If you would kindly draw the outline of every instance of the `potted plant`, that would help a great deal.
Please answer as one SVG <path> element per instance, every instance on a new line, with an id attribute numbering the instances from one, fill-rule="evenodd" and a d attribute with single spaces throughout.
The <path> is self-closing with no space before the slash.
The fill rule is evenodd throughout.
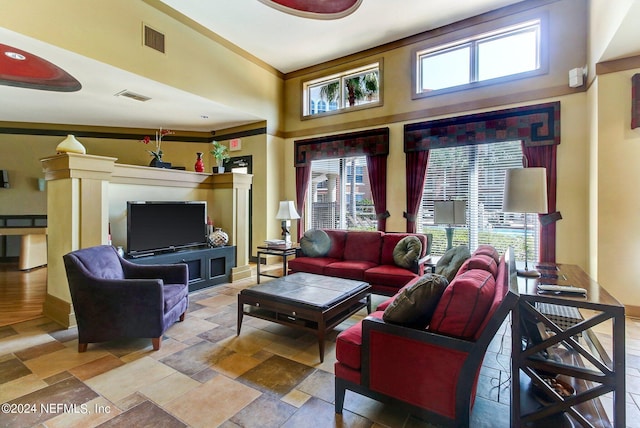
<path id="1" fill-rule="evenodd" d="M 223 164 L 225 160 L 231 158 L 228 152 L 228 148 L 224 145 L 214 140 L 212 142 L 213 148 L 210 152 L 216 160 L 218 171 L 218 173 L 224 173 L 224 168 Z"/>

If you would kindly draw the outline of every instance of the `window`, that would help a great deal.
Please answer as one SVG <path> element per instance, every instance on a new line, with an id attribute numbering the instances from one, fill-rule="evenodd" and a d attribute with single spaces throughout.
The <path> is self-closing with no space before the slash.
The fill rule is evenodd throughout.
<path id="1" fill-rule="evenodd" d="M 304 105 L 304 116 L 310 116 L 368 105 L 378 105 L 380 98 L 380 77 L 379 62 L 342 73 L 304 83 L 304 91 L 303 95 Z"/>
<path id="2" fill-rule="evenodd" d="M 366 158 L 365 156 L 311 161 L 311 181 L 308 198 L 310 210 L 311 228 L 376 230 L 377 223 L 368 176 Z M 352 174 L 354 170 L 356 174 Z"/>
<path id="3" fill-rule="evenodd" d="M 520 141 L 505 142 L 436 149 L 430 150 L 427 173 L 419 215 L 420 222 L 418 226 L 425 233 L 433 233 L 434 238 L 432 250 L 432 254 L 443 254 L 446 249 L 445 231 L 443 225 L 434 225 L 434 201 L 445 200 L 467 200 L 467 225 L 455 228 L 453 245 L 467 245 L 472 250 L 481 244 L 491 244 L 502 254 L 510 245 L 514 248 L 517 260 L 524 260 L 524 214 L 502 212 L 502 207 L 505 173 L 505 169 L 522 167 L 522 150 Z M 530 259 L 537 260 L 539 227 L 536 214 L 528 214 L 527 220 L 528 234 L 527 242 Z"/>
<path id="4" fill-rule="evenodd" d="M 540 20 L 525 23 L 515 27 L 506 28 L 493 33 L 480 35 L 476 38 L 468 39 L 451 44 L 417 52 L 416 57 L 417 76 L 416 89 L 416 94 L 428 94 L 432 92 L 449 88 L 457 88 L 471 84 L 509 76 L 519 76 L 523 73 L 534 72 L 540 69 Z"/>

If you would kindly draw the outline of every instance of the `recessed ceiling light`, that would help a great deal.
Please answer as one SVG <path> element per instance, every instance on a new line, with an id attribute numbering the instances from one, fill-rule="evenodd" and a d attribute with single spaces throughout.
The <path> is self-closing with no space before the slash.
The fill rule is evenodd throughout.
<path id="1" fill-rule="evenodd" d="M 23 55 L 15 52 L 7 51 L 3 53 L 8 57 L 16 60 L 20 60 L 21 61 L 26 60 L 26 57 Z"/>

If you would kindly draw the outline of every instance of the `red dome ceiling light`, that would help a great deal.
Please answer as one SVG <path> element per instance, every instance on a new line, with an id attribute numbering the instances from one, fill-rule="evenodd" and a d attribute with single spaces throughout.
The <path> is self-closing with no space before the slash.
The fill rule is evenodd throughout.
<path id="1" fill-rule="evenodd" d="M 363 0 L 259 0 L 263 3 L 280 11 L 301 17 L 317 19 L 338 19 L 346 16 L 354 12 L 360 5 Z"/>
<path id="2" fill-rule="evenodd" d="M 10 86 L 51 91 L 66 92 L 72 92 L 80 90 L 82 86 L 79 81 L 64 70 L 52 63 L 31 53 L 4 44 L 0 44 L 0 84 Z"/>

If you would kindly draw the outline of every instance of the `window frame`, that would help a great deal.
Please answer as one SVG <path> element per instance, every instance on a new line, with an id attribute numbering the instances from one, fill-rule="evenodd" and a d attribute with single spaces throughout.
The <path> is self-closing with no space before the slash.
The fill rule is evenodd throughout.
<path id="1" fill-rule="evenodd" d="M 549 66 L 548 55 L 548 17 L 544 14 L 539 14 L 495 29 L 482 32 L 472 36 L 455 39 L 449 42 L 434 44 L 424 44 L 413 49 L 411 57 L 412 65 L 412 99 L 422 99 L 449 93 L 486 87 L 522 79 L 548 74 Z M 538 69 L 488 79 L 480 81 L 476 79 L 478 72 L 478 46 L 487 41 L 494 40 L 524 31 L 534 25 L 538 25 L 538 50 L 537 55 Z M 459 48 L 465 45 L 471 45 L 469 83 L 427 91 L 422 91 L 421 60 L 423 55 L 433 54 Z"/>
<path id="2" fill-rule="evenodd" d="M 331 74 L 325 75 L 301 82 L 301 95 L 302 95 L 300 116 L 302 120 L 307 120 L 371 108 L 379 107 L 383 105 L 383 61 L 381 57 L 372 61 L 367 61 L 355 67 L 346 68 Z M 344 79 L 352 76 L 370 71 L 374 71 L 377 68 L 378 75 L 378 100 L 354 106 L 345 106 Z M 340 79 L 340 95 L 337 109 L 312 114 L 310 113 L 312 100 L 310 99 L 309 88 L 318 86 L 336 79 Z"/>

